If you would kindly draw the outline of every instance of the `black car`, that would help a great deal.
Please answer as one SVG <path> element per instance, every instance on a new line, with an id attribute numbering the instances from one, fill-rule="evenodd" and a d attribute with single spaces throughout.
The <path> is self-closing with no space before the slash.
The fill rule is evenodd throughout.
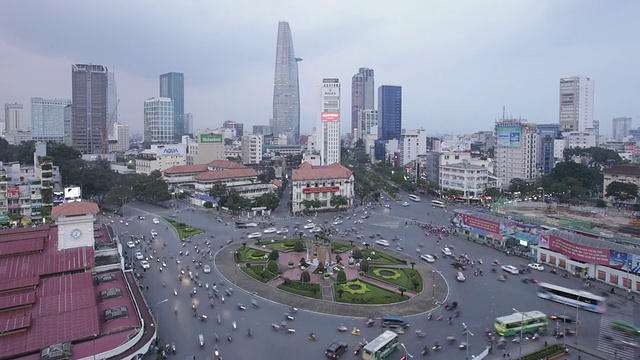
<path id="1" fill-rule="evenodd" d="M 452 267 L 458 270 L 466 270 L 466 266 L 459 262 L 455 262 L 451 263 L 451 265 Z"/>
<path id="2" fill-rule="evenodd" d="M 573 323 L 574 321 L 574 320 L 571 316 L 559 314 L 554 314 L 549 317 L 553 320 L 565 323 Z"/>
<path id="3" fill-rule="evenodd" d="M 331 345 L 326 349 L 325 353 L 326 357 L 332 359 L 336 359 L 338 358 L 345 353 L 348 347 L 349 346 L 345 343 L 340 341 L 335 341 L 331 343 Z"/>

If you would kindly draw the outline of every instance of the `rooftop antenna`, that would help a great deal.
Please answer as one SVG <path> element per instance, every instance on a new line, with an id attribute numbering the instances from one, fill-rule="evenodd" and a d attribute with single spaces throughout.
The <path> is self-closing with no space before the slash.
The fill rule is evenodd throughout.
<path id="1" fill-rule="evenodd" d="M 503 120 L 506 119 L 505 114 L 506 110 L 506 106 L 503 105 L 502 114 L 502 118 Z"/>

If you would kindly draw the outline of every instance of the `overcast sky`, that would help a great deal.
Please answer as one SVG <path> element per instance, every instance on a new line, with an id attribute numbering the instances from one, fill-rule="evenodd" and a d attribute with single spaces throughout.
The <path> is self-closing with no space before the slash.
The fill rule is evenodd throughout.
<path id="1" fill-rule="evenodd" d="M 557 123 L 559 78 L 582 74 L 595 80 L 595 118 L 600 121 L 601 133 L 610 133 L 612 117 L 633 116 L 635 128 L 640 126 L 640 83 L 639 66 L 640 2 L 634 0 L 606 1 L 519 1 L 475 1 L 304 0 L 102 1 L 54 1 L 4 0 L 0 14 L 0 104 L 17 102 L 25 104 L 25 114 L 30 124 L 29 97 L 71 98 L 71 63 L 103 64 L 116 72 L 121 121 L 130 124 L 133 132 L 143 131 L 143 100 L 159 95 L 159 74 L 173 71 L 185 74 L 185 111 L 194 114 L 194 130 L 219 127 L 225 119 L 243 122 L 246 129 L 255 124 L 267 124 L 271 115 L 278 20 L 290 22 L 296 56 L 305 59 L 299 63 L 302 133 L 310 132 L 318 117 L 317 88 L 323 77 L 338 77 L 342 83 L 342 132 L 350 126 L 351 78 L 361 66 L 375 69 L 375 85 L 399 85 L 403 87 L 403 128 L 424 128 L 431 134 L 455 133 L 459 134 L 492 129 L 495 120 L 501 118 L 503 104 L 508 115 L 539 123 Z"/>

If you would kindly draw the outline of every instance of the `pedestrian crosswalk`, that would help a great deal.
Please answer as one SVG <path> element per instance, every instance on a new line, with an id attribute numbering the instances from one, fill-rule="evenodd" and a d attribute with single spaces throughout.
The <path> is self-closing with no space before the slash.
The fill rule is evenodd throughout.
<path id="1" fill-rule="evenodd" d="M 629 360 L 634 359 L 635 355 L 635 349 L 624 344 L 625 342 L 634 344 L 635 340 L 632 336 L 613 329 L 612 324 L 613 320 L 618 320 L 633 324 L 633 309 L 634 303 L 627 301 L 623 298 L 611 298 L 607 303 L 610 305 L 608 311 L 603 314 L 601 318 L 599 335 L 597 349 L 602 352 L 610 355 L 612 359 Z"/>
<path id="2" fill-rule="evenodd" d="M 379 223 L 374 223 L 373 225 L 387 228 L 396 229 L 398 228 L 399 224 L 399 222 L 377 222 Z"/>

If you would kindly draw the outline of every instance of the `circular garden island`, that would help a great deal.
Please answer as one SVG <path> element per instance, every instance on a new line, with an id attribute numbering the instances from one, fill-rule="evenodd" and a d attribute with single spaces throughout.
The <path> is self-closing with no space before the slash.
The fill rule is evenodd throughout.
<path id="1" fill-rule="evenodd" d="M 353 241 L 332 241 L 328 236 L 321 234 L 309 242 L 296 239 L 258 240 L 253 243 L 244 242 L 233 254 L 234 261 L 239 269 L 252 278 L 267 285 L 289 293 L 320 300 L 351 304 L 388 304 L 404 302 L 421 293 L 424 285 L 422 276 L 414 267 L 415 263 L 398 258 L 380 249 L 371 247 L 367 242 L 360 245 Z"/>

